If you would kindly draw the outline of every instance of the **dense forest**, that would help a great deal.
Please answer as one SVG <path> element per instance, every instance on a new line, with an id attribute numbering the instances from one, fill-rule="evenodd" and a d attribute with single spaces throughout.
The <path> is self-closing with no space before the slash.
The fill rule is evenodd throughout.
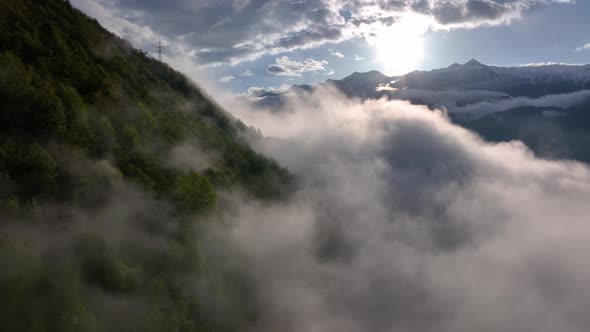
<path id="1" fill-rule="evenodd" d="M 215 231 L 208 231 L 232 205 L 222 197 L 228 192 L 240 192 L 259 200 L 275 200 L 288 195 L 294 182 L 288 171 L 251 149 L 242 137 L 258 134 L 221 109 L 184 76 L 109 32 L 64 0 L 2 0 L 0 4 L 0 296 L 0 331 L 242 331 L 256 316 L 253 296 L 246 279 L 240 276 L 241 265 L 239 257 L 229 249 L 214 257 L 208 255 L 203 243 L 215 243 Z"/>

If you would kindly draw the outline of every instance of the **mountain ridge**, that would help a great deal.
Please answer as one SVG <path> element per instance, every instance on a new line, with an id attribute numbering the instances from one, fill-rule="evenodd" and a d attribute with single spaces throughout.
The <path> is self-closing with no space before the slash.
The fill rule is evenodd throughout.
<path id="1" fill-rule="evenodd" d="M 401 99 L 423 104 L 423 98 L 411 97 L 419 91 L 430 91 L 437 93 L 461 91 L 482 96 L 481 98 L 466 98 L 472 102 L 479 102 L 489 100 L 490 96 L 497 99 L 522 97 L 535 98 L 551 94 L 563 94 L 590 89 L 590 64 L 580 65 L 564 65 L 554 64 L 512 67 L 504 67 L 485 65 L 474 58 L 463 64 L 455 63 L 447 67 L 423 71 L 416 70 L 405 75 L 389 76 L 375 70 L 363 73 L 355 72 L 339 80 L 331 79 L 312 87 L 307 86 L 303 91 L 310 92 L 319 87 L 333 87 L 350 97 L 364 99 L 370 98 L 377 99 L 386 96 L 393 99 Z M 294 92 L 295 85 L 282 93 L 277 93 L 269 98 L 256 98 L 255 105 L 262 107 L 277 107 L 284 104 L 285 93 Z M 454 106 L 455 102 L 465 104 L 461 100 L 446 104 L 440 104 L 445 107 Z M 436 102 L 426 103 L 430 107 L 439 106 Z"/>

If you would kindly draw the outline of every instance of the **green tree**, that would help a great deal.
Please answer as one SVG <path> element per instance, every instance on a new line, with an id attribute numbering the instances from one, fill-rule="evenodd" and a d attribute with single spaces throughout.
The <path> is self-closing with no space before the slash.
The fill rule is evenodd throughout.
<path id="1" fill-rule="evenodd" d="M 6 161 L 6 168 L 11 178 L 20 184 L 21 194 L 30 195 L 50 191 L 55 182 L 57 166 L 51 154 L 45 149 L 38 144 L 15 144 L 11 148 L 11 158 Z"/>
<path id="2" fill-rule="evenodd" d="M 193 172 L 189 172 L 188 174 L 178 177 L 175 190 L 175 196 L 177 204 L 181 210 L 191 213 L 208 211 L 214 208 L 216 203 L 216 193 L 212 185 L 206 176 Z"/>
<path id="3" fill-rule="evenodd" d="M 0 95 L 3 101 L 16 101 L 27 97 L 33 92 L 32 79 L 32 74 L 24 64 L 19 57 L 8 51 L 0 54 Z"/>
<path id="4" fill-rule="evenodd" d="M 139 278 L 137 271 L 129 268 L 121 259 L 117 257 L 113 251 L 108 245 L 105 240 L 94 234 L 86 234 L 80 237 L 80 241 L 77 247 L 82 262 L 83 274 L 90 282 L 95 283 L 110 291 L 125 292 L 130 291 L 137 286 Z"/>
<path id="5" fill-rule="evenodd" d="M 83 304 L 79 303 L 74 305 L 65 312 L 62 315 L 59 328 L 59 331 L 66 332 L 91 332 L 96 331 L 96 318 Z"/>
<path id="6" fill-rule="evenodd" d="M 141 138 L 139 133 L 135 126 L 131 124 L 126 124 L 122 130 L 120 137 L 120 141 L 123 147 L 126 148 L 133 148 L 137 146 L 141 143 Z"/>
<path id="7" fill-rule="evenodd" d="M 37 88 L 35 102 L 32 108 L 33 113 L 30 119 L 30 130 L 45 136 L 53 136 L 59 139 L 63 138 L 66 132 L 66 122 L 67 124 L 65 109 L 60 98 L 57 96 L 53 87 L 47 84 L 43 84 L 42 86 Z"/>

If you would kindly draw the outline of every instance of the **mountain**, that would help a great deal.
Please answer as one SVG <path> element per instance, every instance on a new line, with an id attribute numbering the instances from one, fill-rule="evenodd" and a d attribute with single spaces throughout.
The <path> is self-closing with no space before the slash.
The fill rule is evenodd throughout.
<path id="1" fill-rule="evenodd" d="M 473 59 L 462 65 L 455 64 L 446 68 L 429 71 L 416 71 L 400 77 L 392 87 L 400 89 L 405 88 L 436 91 L 445 90 L 485 90 L 505 93 L 513 97 L 538 97 L 549 94 L 562 94 L 586 89 L 590 89 L 590 65 L 551 65 L 537 66 L 507 67 L 487 66 Z"/>
<path id="2" fill-rule="evenodd" d="M 389 77 L 377 71 L 369 71 L 371 72 L 361 73 L 355 72 L 341 80 L 330 80 L 326 81 L 325 85 L 333 86 L 335 87 L 347 95 L 362 98 L 367 98 L 375 95 L 376 91 L 376 88 L 383 84 L 388 84 L 395 78 Z"/>
<path id="3" fill-rule="evenodd" d="M 397 76 L 388 76 L 376 71 L 361 73 L 356 72 L 340 80 L 328 80 L 318 86 L 334 87 L 348 96 L 363 99 L 387 96 L 393 99 L 408 100 L 416 104 L 424 104 L 432 107 L 443 106 L 452 111 L 453 108 L 486 101 L 492 101 L 520 97 L 538 98 L 542 96 L 556 94 L 563 94 L 590 89 L 590 65 L 551 65 L 512 67 L 501 67 L 485 65 L 473 59 L 462 65 L 457 63 L 445 68 L 428 71 L 414 71 L 405 75 Z M 259 106 L 272 106 L 283 105 L 270 100 L 281 99 L 281 93 L 264 100 L 264 96 L 258 96 L 257 102 Z"/>
<path id="4" fill-rule="evenodd" d="M 111 33 L 63 0 L 3 0 L 0 6 L 0 212 L 0 331 L 245 331 L 255 314 L 245 278 L 239 278 L 241 269 L 239 254 L 228 248 L 213 258 L 208 256 L 204 240 L 214 236 L 204 230 L 218 224 L 220 211 L 231 211 L 231 205 L 223 196 L 224 191 L 237 189 L 252 199 L 274 201 L 289 194 L 293 181 L 292 176 L 275 162 L 252 150 L 243 137 L 258 134 L 223 110 L 187 78 Z M 210 260 L 219 260 L 218 264 L 206 264 Z"/>

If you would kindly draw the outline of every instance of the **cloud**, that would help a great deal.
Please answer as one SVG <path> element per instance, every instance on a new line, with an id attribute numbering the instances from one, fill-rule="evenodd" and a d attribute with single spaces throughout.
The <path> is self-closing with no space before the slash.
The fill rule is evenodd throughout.
<path id="1" fill-rule="evenodd" d="M 172 147 L 166 158 L 168 165 L 176 169 L 184 171 L 194 171 L 203 172 L 220 162 L 221 157 L 213 152 L 201 148 L 197 142 L 183 142 Z"/>
<path id="2" fill-rule="evenodd" d="M 280 76 L 289 76 L 291 77 L 302 76 L 303 73 L 308 72 L 316 72 L 321 71 L 326 72 L 327 70 L 324 66 L 329 63 L 325 60 L 321 61 L 309 58 L 301 62 L 299 62 L 292 60 L 286 56 L 282 57 L 276 58 L 275 63 L 271 65 L 267 68 L 267 72 L 273 75 Z"/>
<path id="3" fill-rule="evenodd" d="M 344 55 L 341 53 L 337 51 L 330 49 L 329 50 L 330 54 L 335 57 L 340 58 L 344 58 Z"/>
<path id="4" fill-rule="evenodd" d="M 512 98 L 508 94 L 500 92 L 483 90 L 450 90 L 444 91 L 424 90 L 408 88 L 407 89 L 395 90 L 387 95 L 391 98 L 411 101 L 416 104 L 427 105 L 431 107 L 444 108 L 450 112 L 454 112 L 462 106 L 458 105 L 471 105 L 483 102 L 495 103 L 502 100 Z"/>
<path id="5" fill-rule="evenodd" d="M 357 61 L 362 61 L 366 60 L 366 58 L 358 55 L 355 55 L 354 59 Z"/>
<path id="6" fill-rule="evenodd" d="M 174 41 L 183 45 L 189 45 L 187 51 L 197 58 L 202 65 L 234 64 L 247 60 L 252 60 L 266 54 L 275 54 L 291 50 L 314 47 L 329 42 L 337 42 L 346 38 L 342 34 L 342 26 L 345 22 L 338 12 L 337 6 L 322 0 L 316 0 L 300 2 L 290 1 L 238 1 L 241 5 L 226 1 L 222 2 L 210 0 L 200 1 L 147 1 L 125 0 L 114 3 L 109 0 L 97 0 L 93 6 L 84 5 L 90 0 L 75 0 L 73 4 L 83 9 L 92 16 L 97 16 L 99 6 L 101 11 L 108 11 L 111 16 L 130 21 L 135 25 L 152 29 Z M 108 29 L 120 23 L 110 20 L 104 22 Z M 125 37 L 135 40 L 134 34 L 126 34 Z"/>
<path id="7" fill-rule="evenodd" d="M 256 296 L 260 309 L 253 331 L 337 331 L 353 332 L 376 331 L 497 331 L 584 332 L 590 325 L 585 309 L 590 302 L 586 281 L 590 278 L 590 268 L 585 264 L 590 232 L 587 202 L 590 197 L 590 170 L 583 164 L 538 159 L 520 142 L 489 144 L 464 129 L 453 125 L 440 113 L 398 101 L 373 100 L 362 103 L 350 100 L 329 89 L 319 89 L 316 93 L 290 102 L 283 112 L 271 116 L 263 112 L 239 111 L 241 117 L 277 138 L 257 142 L 258 149 L 286 166 L 300 178 L 301 188 L 291 200 L 275 204 L 262 204 L 234 197 L 238 202 L 229 241 L 248 258 L 243 262 L 256 286 Z"/>
<path id="8" fill-rule="evenodd" d="M 590 50 L 590 43 L 583 45 L 577 48 L 576 49 L 577 52 L 585 51 L 586 50 Z"/>
<path id="9" fill-rule="evenodd" d="M 475 103 L 462 107 L 449 107 L 449 111 L 451 112 L 464 114 L 473 117 L 479 117 L 490 113 L 503 111 L 514 108 L 526 106 L 545 107 L 555 107 L 568 108 L 582 102 L 590 97 L 590 90 L 584 90 L 565 94 L 546 95 L 538 98 L 521 97 L 497 99 L 491 101 L 487 100 Z"/>
<path id="10" fill-rule="evenodd" d="M 579 66 L 584 64 L 569 63 L 559 62 L 531 62 L 533 63 L 528 63 L 519 65 L 519 67 L 526 67 L 533 66 L 531 67 L 546 66 L 553 66 L 557 65 L 562 66 Z"/>
<path id="11" fill-rule="evenodd" d="M 191 45 L 184 41 L 183 36 L 166 36 L 162 31 L 158 31 L 150 26 L 139 20 L 133 19 L 134 15 L 121 16 L 114 2 L 110 1 L 80 0 L 72 0 L 71 2 L 74 6 L 92 17 L 96 18 L 99 23 L 120 37 L 132 42 L 133 46 L 141 49 L 150 54 L 155 58 L 157 57 L 157 46 L 159 39 L 165 47 L 164 51 L 162 55 L 162 60 L 181 72 L 187 75 L 201 86 L 211 93 L 212 91 L 217 95 L 222 95 L 226 92 L 217 89 L 216 84 L 217 77 L 211 77 L 209 72 L 199 64 L 194 56 L 195 48 Z M 101 44 L 96 46 L 100 48 Z"/>
<path id="12" fill-rule="evenodd" d="M 490 1 L 468 0 L 455 2 L 447 1 L 438 1 L 430 8 L 436 21 L 443 25 L 472 23 L 479 24 L 485 22 L 501 22 L 508 21 L 517 17 L 528 4 L 526 1 Z"/>
<path id="13" fill-rule="evenodd" d="M 224 1 L 209 0 L 197 1 L 175 0 L 171 1 L 107 0 L 73 0 L 74 4 L 90 15 L 96 17 L 111 30 L 124 32 L 123 37 L 131 39 L 138 47 L 147 46 L 145 38 L 147 31 L 154 31 L 188 54 L 194 55 L 203 66 L 234 64 L 268 55 L 315 47 L 329 43 L 336 43 L 353 38 L 370 38 L 374 33 L 395 25 L 408 15 L 423 17 L 427 25 L 434 29 L 443 29 L 505 24 L 521 16 L 528 9 L 536 5 L 574 2 L 566 0 L 396 0 L 389 1 L 379 0 L 317 0 L 295 1 L 256 0 Z"/>
<path id="14" fill-rule="evenodd" d="M 75 0 L 71 3 L 85 13 L 95 18 L 104 26 L 116 34 L 133 42 L 134 46 L 139 47 L 153 54 L 155 53 L 158 41 L 161 36 L 148 25 L 142 25 L 132 21 L 125 17 L 119 16 L 103 3 L 99 1 L 85 0 Z M 170 42 L 165 38 L 161 41 L 165 45 Z"/>
<path id="15" fill-rule="evenodd" d="M 255 76 L 253 72 L 249 69 L 245 70 L 242 74 L 241 72 L 240 76 L 245 77 L 251 77 Z"/>
<path id="16" fill-rule="evenodd" d="M 568 108 L 578 104 L 590 97 L 590 90 L 583 90 L 570 93 L 547 95 L 538 98 L 520 97 L 512 97 L 506 93 L 483 90 L 451 90 L 441 91 L 425 90 L 409 88 L 399 90 L 395 89 L 381 88 L 377 87 L 377 91 L 390 91 L 386 93 L 387 97 L 397 100 L 408 100 L 415 104 L 426 105 L 432 108 L 436 108 L 443 109 L 451 114 L 458 114 L 471 118 L 478 118 L 491 113 L 504 111 L 515 108 L 527 106 L 542 107 L 553 107 Z"/>
<path id="17" fill-rule="evenodd" d="M 267 88 L 259 87 L 249 87 L 244 95 L 248 97 L 259 97 L 270 94 L 277 94 L 285 92 L 290 87 L 287 85 L 282 85 L 284 86 L 274 87 L 265 87 Z"/>
<path id="18" fill-rule="evenodd" d="M 217 81 L 220 83 L 227 83 L 235 79 L 235 77 L 230 75 L 228 76 L 224 76 L 218 79 Z"/>

